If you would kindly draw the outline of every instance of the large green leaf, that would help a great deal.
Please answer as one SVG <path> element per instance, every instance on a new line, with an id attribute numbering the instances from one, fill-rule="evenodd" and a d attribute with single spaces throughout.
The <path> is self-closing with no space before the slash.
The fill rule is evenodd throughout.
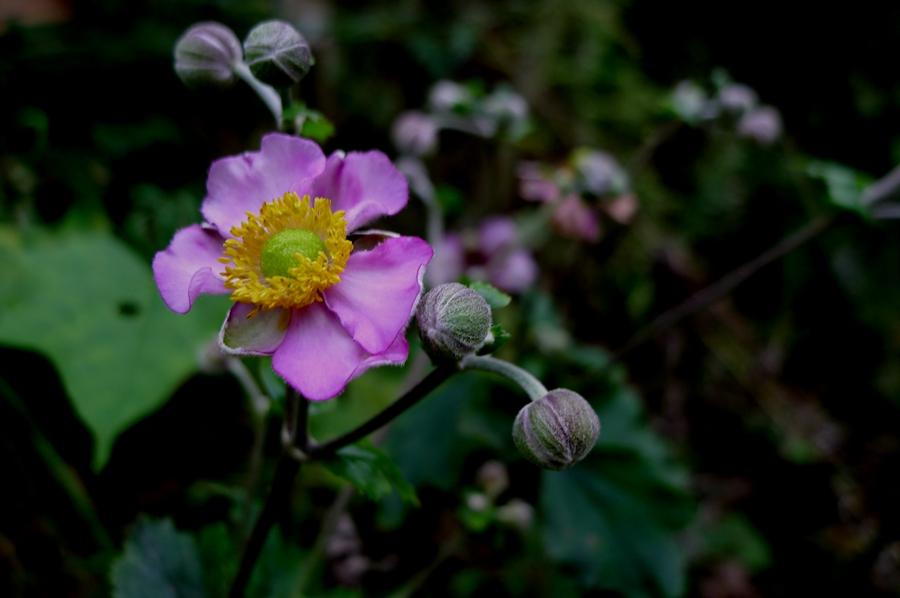
<path id="1" fill-rule="evenodd" d="M 170 520 L 152 521 L 146 520 L 138 523 L 126 544 L 123 554 L 113 563 L 110 575 L 114 597 L 119 598 L 201 598 L 205 596 L 202 565 L 193 538 L 177 531 Z"/>
<path id="2" fill-rule="evenodd" d="M 569 471 L 543 473 L 540 504 L 543 515 L 542 533 L 547 551 L 554 560 L 575 568 L 582 583 L 586 586 L 617 590 L 629 596 L 675 596 L 683 592 L 685 564 L 677 540 L 677 534 L 689 521 L 692 511 L 682 470 L 673 463 L 665 447 L 642 421 L 640 403 L 629 390 L 621 390 L 598 411 L 603 427 L 599 443 L 588 459 Z"/>
<path id="3" fill-rule="evenodd" d="M 95 436 L 94 465 L 99 468 L 106 462 L 117 434 L 161 405 L 182 381 L 195 371 L 199 347 L 211 340 L 225 312 L 227 300 L 203 298 L 188 317 L 171 313 L 162 303 L 147 265 L 118 240 L 101 233 L 82 233 L 42 239 L 26 247 L 8 239 L 0 248 L 0 343 L 42 352 L 56 365 L 77 412 Z M 25 397 L 36 402 L 40 397 Z"/>

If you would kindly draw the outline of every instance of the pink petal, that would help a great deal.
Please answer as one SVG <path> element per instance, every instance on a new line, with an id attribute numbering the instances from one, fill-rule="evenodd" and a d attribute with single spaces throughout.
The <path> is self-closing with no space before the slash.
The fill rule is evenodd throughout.
<path id="1" fill-rule="evenodd" d="M 505 248 L 516 246 L 519 242 L 519 237 L 515 223 L 511 218 L 503 216 L 496 216 L 485 219 L 480 226 L 478 231 L 479 247 L 482 253 L 489 256 L 492 254 Z"/>
<path id="2" fill-rule="evenodd" d="M 364 225 L 381 216 L 397 214 L 406 204 L 408 197 L 408 189 L 406 177 L 399 172 L 385 155 L 379 151 L 351 152 L 345 156 L 337 152 L 329 156 L 324 172 L 314 182 L 309 191 L 310 195 L 331 198 L 333 210 L 342 210 L 346 211 L 347 231 L 349 232 Z"/>
<path id="3" fill-rule="evenodd" d="M 309 186 L 312 178 L 320 174 L 325 167 L 325 157 L 318 145 L 310 140 L 279 133 L 272 133 L 263 137 L 260 152 L 250 152 L 217 160 L 211 166 L 207 181 L 207 196 L 204 201 L 201 210 L 207 221 L 215 225 L 224 236 L 230 236 L 231 228 L 246 220 L 247 212 L 257 213 L 262 204 L 278 198 L 288 191 L 301 192 Z"/>
<path id="4" fill-rule="evenodd" d="M 425 269 L 433 254 L 431 247 L 423 240 L 415 237 L 398 237 L 387 239 L 369 251 L 356 252 L 351 255 L 339 282 L 325 291 L 325 303 L 338 317 L 340 321 L 356 342 L 371 353 L 378 353 L 386 349 L 406 327 L 422 290 L 422 280 Z"/>
<path id="5" fill-rule="evenodd" d="M 490 283 L 502 290 L 512 293 L 520 293 L 526 291 L 535 283 L 538 273 L 538 267 L 534 259 L 526 249 L 517 249 L 510 252 L 500 253 L 492 257 L 487 265 L 487 273 Z"/>
<path id="6" fill-rule="evenodd" d="M 290 321 L 291 311 L 282 309 L 261 310 L 252 317 L 247 317 L 256 306 L 245 303 L 235 303 L 230 310 L 223 324 L 219 334 L 219 345 L 224 352 L 236 355 L 271 355 L 276 350 L 283 340 Z"/>
<path id="7" fill-rule="evenodd" d="M 285 339 L 275 353 L 272 362 L 274 370 L 303 396 L 311 400 L 325 400 L 340 394 L 348 382 L 372 367 L 389 364 L 403 364 L 408 354 L 408 344 L 402 334 L 384 351 L 378 354 L 369 353 L 353 340 L 333 313 L 323 303 L 316 303 L 294 312 Z"/>
<path id="8" fill-rule="evenodd" d="M 436 286 L 440 284 L 457 281 L 463 274 L 465 267 L 465 252 L 460 236 L 448 232 L 434 247 L 435 255 L 426 272 L 426 278 L 430 286 Z"/>
<path id="9" fill-rule="evenodd" d="M 222 279 L 219 275 L 224 268 L 218 260 L 223 254 L 223 240 L 218 233 L 198 225 L 193 225 L 178 231 L 169 246 L 155 255 L 152 266 L 156 283 L 164 302 L 173 311 L 179 313 L 187 313 L 195 300 L 201 293 L 222 294 L 227 292 Z"/>

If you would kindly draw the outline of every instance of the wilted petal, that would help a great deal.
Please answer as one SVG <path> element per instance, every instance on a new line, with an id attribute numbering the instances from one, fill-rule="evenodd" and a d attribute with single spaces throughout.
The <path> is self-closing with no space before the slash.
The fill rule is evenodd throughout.
<path id="1" fill-rule="evenodd" d="M 253 304 L 241 303 L 235 303 L 230 310 L 223 324 L 219 334 L 219 344 L 224 352 L 237 355 L 271 355 L 276 350 L 283 340 L 290 321 L 291 311 L 282 309 L 262 310 L 252 316 L 248 317 L 255 308 Z"/>
<path id="2" fill-rule="evenodd" d="M 408 347 L 405 337 L 399 335 L 390 347 L 378 354 L 370 354 L 354 341 L 335 315 L 321 302 L 293 312 L 285 339 L 274 354 L 272 364 L 275 371 L 308 400 L 325 400 L 340 394 L 348 382 L 373 366 L 403 363 L 408 355 Z"/>
<path id="3" fill-rule="evenodd" d="M 378 151 L 368 152 L 351 152 L 345 156 L 337 151 L 329 156 L 325 170 L 312 184 L 308 192 L 312 197 L 324 197 L 332 200 L 332 210 L 345 210 L 348 233 L 383 215 L 392 215 L 398 212 L 407 204 L 408 188 L 405 176 L 399 172 L 384 154 Z"/>
<path id="4" fill-rule="evenodd" d="M 431 247 L 423 240 L 415 237 L 398 237 L 384 241 L 369 251 L 356 252 L 351 255 L 339 283 L 324 291 L 325 303 L 338 317 L 341 323 L 356 341 L 369 352 L 376 353 L 385 350 L 406 327 L 422 290 L 422 279 L 425 269 L 433 254 Z"/>
<path id="5" fill-rule="evenodd" d="M 263 137 L 260 152 L 250 152 L 217 160 L 211 166 L 207 181 L 207 196 L 204 201 L 201 210 L 206 220 L 215 225 L 224 236 L 229 236 L 232 228 L 245 220 L 248 212 L 257 213 L 263 204 L 278 198 L 290 191 L 301 192 L 310 185 L 310 180 L 322 172 L 325 167 L 325 157 L 318 145 L 310 140 L 279 133 L 272 133 Z"/>
<path id="6" fill-rule="evenodd" d="M 182 314 L 188 312 L 196 298 L 202 293 L 219 294 L 228 292 L 222 279 L 219 275 L 224 268 L 218 259 L 222 254 L 223 238 L 214 231 L 206 229 L 199 225 L 194 225 L 178 230 L 169 246 L 155 255 L 152 266 L 156 283 L 164 302 L 171 310 Z"/>

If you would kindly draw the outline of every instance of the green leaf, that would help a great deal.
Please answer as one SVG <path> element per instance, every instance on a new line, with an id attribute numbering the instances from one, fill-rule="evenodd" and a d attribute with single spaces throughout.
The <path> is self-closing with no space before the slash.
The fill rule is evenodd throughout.
<path id="1" fill-rule="evenodd" d="M 469 284 L 469 287 L 479 293 L 485 299 L 492 309 L 497 309 L 505 307 L 511 302 L 511 296 L 503 292 L 486 282 L 480 281 L 474 281 Z"/>
<path id="2" fill-rule="evenodd" d="M 199 598 L 205 596 L 202 567 L 193 539 L 186 534 L 178 532 L 169 519 L 157 521 L 143 520 L 138 523 L 125 545 L 124 553 L 112 564 L 110 575 L 114 597 L 119 598 Z"/>
<path id="3" fill-rule="evenodd" d="M 487 344 L 477 353 L 482 354 L 491 353 L 497 351 L 508 343 L 512 335 L 500 324 L 495 324 L 491 326 L 490 332 L 493 339 L 490 343 Z"/>
<path id="4" fill-rule="evenodd" d="M 686 481 L 682 470 L 673 463 L 665 447 L 643 422 L 640 404 L 634 394 L 622 388 L 598 411 L 603 427 L 598 445 L 589 458 L 572 469 L 562 472 L 543 472 L 540 504 L 543 514 L 542 535 L 550 557 L 559 562 L 575 567 L 582 583 L 587 586 L 619 591 L 628 596 L 674 596 L 683 593 L 685 578 L 685 562 L 676 538 L 691 518 L 693 507 L 685 489 Z"/>
<path id="5" fill-rule="evenodd" d="M 383 452 L 366 441 L 348 446 L 339 451 L 334 459 L 325 462 L 324 465 L 334 474 L 348 481 L 360 492 L 372 500 L 379 500 L 394 491 L 407 503 L 419 505 L 415 490 L 405 478 L 393 461 Z"/>
<path id="6" fill-rule="evenodd" d="M 294 128 L 298 135 L 310 138 L 320 142 L 324 142 L 334 134 L 335 129 L 332 123 L 321 113 L 315 110 L 310 109 L 303 102 L 294 102 L 287 107 L 284 111 L 283 117 L 284 121 Z"/>
<path id="7" fill-rule="evenodd" d="M 807 167 L 807 174 L 824 182 L 827 190 L 827 200 L 833 205 L 842 209 L 865 215 L 867 210 L 861 199 L 864 191 L 872 182 L 871 177 L 841 164 L 830 162 L 813 160 Z"/>
<path id="8" fill-rule="evenodd" d="M 173 314 L 162 303 L 148 266 L 118 240 L 101 233 L 46 237 L 26 248 L 12 244 L 0 246 L 0 299 L 5 308 L 0 313 L 0 344 L 43 352 L 57 368 L 77 412 L 95 437 L 94 467 L 99 468 L 106 462 L 117 434 L 161 405 L 186 378 L 196 370 L 198 349 L 213 339 L 228 304 L 224 298 L 202 298 L 187 317 Z"/>
<path id="9" fill-rule="evenodd" d="M 483 394 L 486 390 L 483 380 L 474 375 L 453 377 L 442 385 L 427 398 L 404 414 L 391 426 L 386 449 L 394 459 L 406 479 L 416 486 L 427 484 L 446 490 L 453 488 L 459 480 L 465 448 L 459 434 L 463 421 L 463 409 L 467 402 Z"/>

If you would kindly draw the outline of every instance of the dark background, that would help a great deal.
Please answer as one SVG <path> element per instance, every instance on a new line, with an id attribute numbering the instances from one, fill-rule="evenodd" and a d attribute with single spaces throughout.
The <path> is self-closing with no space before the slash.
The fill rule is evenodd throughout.
<path id="1" fill-rule="evenodd" d="M 900 92 L 895 59 L 900 53 L 900 6 L 877 1 L 838 5 L 773 2 L 448 2 L 192 2 L 67 2 L 0 6 L 8 20 L 0 32 L 0 221 L 6 227 L 56 230 L 98 217 L 148 262 L 178 227 L 194 222 L 209 162 L 254 147 L 269 115 L 245 86 L 218 92 L 187 90 L 172 72 L 171 48 L 182 31 L 198 20 L 221 20 L 242 37 L 257 21 L 276 16 L 292 20 L 310 39 L 318 64 L 300 86 L 301 96 L 337 126 L 326 149 L 379 147 L 393 156 L 388 127 L 400 111 L 422 107 L 431 84 L 438 79 L 508 81 L 529 100 L 535 129 L 513 148 L 517 157 L 557 162 L 578 145 L 605 148 L 626 163 L 668 121 L 660 107 L 676 82 L 689 78 L 708 86 L 713 69 L 722 68 L 781 112 L 786 135 L 774 148 L 756 147 L 714 128 L 683 126 L 659 146 L 634 184 L 642 206 L 637 222 L 590 245 L 557 238 L 537 251 L 543 289 L 578 344 L 613 352 L 659 314 L 815 218 L 832 214 L 821 185 L 798 174 L 797 162 L 809 157 L 836 162 L 878 178 L 899 159 Z M 842 215 L 831 229 L 744 283 L 733 295 L 626 354 L 616 370 L 638 391 L 648 417 L 644 427 L 663 438 L 688 474 L 693 516 L 668 530 L 686 559 L 687 595 L 895 595 L 900 592 L 900 402 L 900 331 L 897 226 Z M 197 491 L 197 480 L 233 481 L 241 477 L 253 438 L 241 393 L 226 376 L 196 374 L 176 391 L 166 405 L 119 436 L 109 463 L 98 473 L 91 469 L 92 444 L 51 363 L 39 354 L 10 347 L 0 350 L 0 593 L 7 595 L 91 595 L 108 593 L 106 570 L 140 514 L 173 518 L 180 529 L 193 531 L 229 517 L 229 500 Z M 440 562 L 418 590 L 429 595 L 495 592 L 518 595 L 606 592 L 604 582 L 570 585 L 571 569 L 554 565 L 538 585 L 516 584 L 504 573 L 542 561 L 542 541 L 467 530 L 464 550 Z M 371 503 L 355 498 L 351 509 L 369 559 L 394 555 L 400 564 L 369 572 L 361 584 L 369 594 L 399 589 L 451 535 L 461 489 L 425 481 L 418 485 L 423 508 L 404 512 L 405 524 L 385 527 Z M 510 184 L 508 195 L 475 195 L 480 176 L 512 179 L 514 172 L 488 169 L 496 145 L 449 132 L 430 164 L 434 177 L 462 192 L 466 208 L 450 216 L 450 226 L 470 225 L 486 214 L 527 209 Z M 512 494 L 538 504 L 538 473 L 506 448 L 467 442 L 445 478 L 469 482 L 484 459 L 502 458 L 511 470 Z M 528 336 L 513 339 L 512 355 L 590 397 L 610 384 L 604 372 L 593 374 L 542 354 Z M 314 481 L 294 522 L 305 551 L 336 490 Z M 724 548 L 703 544 L 722 530 L 714 524 L 734 515 L 752 532 L 752 542 L 725 535 Z M 62 478 L 83 487 L 95 516 L 85 517 L 60 486 Z M 509 387 L 489 386 L 504 423 L 516 412 Z M 423 213 L 414 202 L 393 227 L 414 234 Z M 510 318 L 528 329 L 534 297 L 524 297 Z M 323 593 L 352 583 L 326 571 L 315 586 Z M 641 582 L 613 588 L 625 595 L 666 593 Z M 767 556 L 761 565 L 747 554 L 761 543 Z"/>

